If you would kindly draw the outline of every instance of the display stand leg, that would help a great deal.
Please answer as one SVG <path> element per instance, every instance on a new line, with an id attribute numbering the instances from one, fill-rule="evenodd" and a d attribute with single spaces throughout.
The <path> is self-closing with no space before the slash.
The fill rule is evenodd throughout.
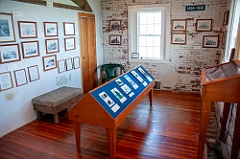
<path id="1" fill-rule="evenodd" d="M 149 96 L 150 106 L 152 106 L 152 102 L 153 94 L 153 89 L 151 89 L 149 93 Z"/>
<path id="2" fill-rule="evenodd" d="M 81 124 L 77 122 L 74 122 L 75 134 L 75 136 L 77 149 L 80 153 L 80 149 L 81 137 Z"/>
<path id="3" fill-rule="evenodd" d="M 236 112 L 236 116 L 234 130 L 233 138 L 232 143 L 233 141 L 232 146 L 231 155 L 231 159 L 237 159 L 238 157 L 238 151 L 240 147 L 240 107 L 239 109 L 240 103 L 237 104 Z"/>
<path id="4" fill-rule="evenodd" d="M 229 114 L 231 103 L 224 103 L 223 118 L 222 116 L 221 129 L 219 139 L 222 141 L 226 140 L 225 139 L 225 134 L 227 122 Z"/>
<path id="5" fill-rule="evenodd" d="M 207 101 L 203 101 L 202 104 L 202 113 L 201 122 L 200 126 L 201 126 L 200 130 L 199 139 L 198 150 L 198 154 L 197 159 L 202 159 L 203 155 L 205 142 L 206 138 L 206 133 L 207 131 L 209 118 L 210 114 L 211 106 L 211 102 Z"/>
<path id="6" fill-rule="evenodd" d="M 106 128 L 106 132 L 109 146 L 110 154 L 111 159 L 114 159 L 116 154 L 116 129 L 112 129 Z"/>

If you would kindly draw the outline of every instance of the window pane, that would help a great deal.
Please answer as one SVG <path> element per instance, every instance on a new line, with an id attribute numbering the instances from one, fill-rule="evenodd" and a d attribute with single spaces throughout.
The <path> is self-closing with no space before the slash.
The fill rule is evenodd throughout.
<path id="1" fill-rule="evenodd" d="M 154 34 L 154 25 L 152 24 L 148 25 L 147 26 L 147 34 Z"/>
<path id="2" fill-rule="evenodd" d="M 154 36 L 153 39 L 153 45 L 156 46 L 160 47 L 161 41 L 161 40 L 160 36 Z"/>
<path id="3" fill-rule="evenodd" d="M 141 58 L 142 57 L 146 57 L 147 53 L 147 48 L 145 47 L 139 47 L 139 57 Z"/>
<path id="4" fill-rule="evenodd" d="M 155 23 L 161 23 L 161 12 L 156 12 L 155 15 Z"/>
<path id="5" fill-rule="evenodd" d="M 148 11 L 147 16 L 147 23 L 150 24 L 154 24 L 154 13 L 149 13 Z"/>
<path id="6" fill-rule="evenodd" d="M 142 12 L 140 13 L 139 14 L 139 18 L 140 22 L 138 23 L 143 24 L 147 24 L 147 17 L 146 13 Z"/>
<path id="7" fill-rule="evenodd" d="M 146 34 L 147 33 L 147 29 L 146 25 L 140 25 L 140 34 Z"/>
<path id="8" fill-rule="evenodd" d="M 161 34 L 161 24 L 155 24 L 154 27 L 154 34 L 162 35 Z"/>
<path id="9" fill-rule="evenodd" d="M 147 46 L 153 46 L 153 37 L 151 36 L 147 36 Z"/>
<path id="10" fill-rule="evenodd" d="M 147 37 L 145 36 L 140 36 L 139 39 L 139 46 L 141 47 L 142 46 L 146 46 L 147 44 Z"/>
<path id="11" fill-rule="evenodd" d="M 154 52 L 153 51 L 153 47 L 148 47 L 147 50 L 147 56 L 149 57 L 153 57 Z"/>
<path id="12" fill-rule="evenodd" d="M 152 57 L 160 58 L 160 54 L 161 56 L 160 51 L 160 47 L 154 47 L 153 53 L 154 51 L 154 56 Z"/>

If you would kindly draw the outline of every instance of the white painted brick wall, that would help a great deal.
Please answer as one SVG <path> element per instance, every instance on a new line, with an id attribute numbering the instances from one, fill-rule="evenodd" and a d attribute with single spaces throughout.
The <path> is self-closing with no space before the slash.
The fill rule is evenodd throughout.
<path id="1" fill-rule="evenodd" d="M 202 46 L 202 39 L 203 35 L 215 35 L 220 34 L 219 38 L 221 41 L 221 34 L 218 33 L 221 29 L 225 10 L 226 10 L 227 0 L 102 0 L 103 16 L 103 35 L 104 63 L 122 63 L 128 70 L 129 69 L 141 64 L 154 76 L 156 80 L 161 82 L 161 88 L 171 90 L 193 92 L 200 92 L 201 74 L 201 69 L 204 67 L 213 65 L 221 61 L 222 54 L 221 43 L 219 43 L 219 48 L 203 49 Z M 166 64 L 142 63 L 138 63 L 128 62 L 128 58 L 129 54 L 128 49 L 128 10 L 127 6 L 138 5 L 157 4 L 161 4 L 164 3 L 172 3 L 171 12 L 171 19 L 181 19 L 192 18 L 195 20 L 187 20 L 187 41 L 186 45 L 182 45 L 170 44 L 169 54 L 170 62 Z M 195 27 L 196 19 L 213 19 L 213 32 L 196 32 Z M 113 31 L 109 30 L 109 20 L 119 19 L 122 20 L 123 29 L 121 30 Z M 122 35 L 122 45 L 119 46 L 109 45 L 109 35 L 113 34 L 118 34 Z M 199 5 L 206 4 L 206 11 L 185 12 L 185 6 L 190 5 Z"/>

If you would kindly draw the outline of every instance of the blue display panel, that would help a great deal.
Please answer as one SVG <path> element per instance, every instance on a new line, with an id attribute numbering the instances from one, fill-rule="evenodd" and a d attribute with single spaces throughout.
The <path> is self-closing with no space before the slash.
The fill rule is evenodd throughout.
<path id="1" fill-rule="evenodd" d="M 154 78 L 145 70 L 143 66 L 139 66 L 125 74 L 120 76 L 114 80 L 91 92 L 91 94 L 108 113 L 115 119 L 126 107 L 131 104 L 142 91 L 150 84 L 154 81 Z"/>

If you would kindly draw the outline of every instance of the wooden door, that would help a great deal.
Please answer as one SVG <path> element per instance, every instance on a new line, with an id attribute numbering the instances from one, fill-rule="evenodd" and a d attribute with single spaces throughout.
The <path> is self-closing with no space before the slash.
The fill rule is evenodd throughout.
<path id="1" fill-rule="evenodd" d="M 78 17 L 79 19 L 79 28 L 80 44 L 81 56 L 82 76 L 82 82 L 83 92 L 87 92 L 96 87 L 97 87 L 98 83 L 97 74 L 97 70 L 96 51 L 96 41 L 95 34 L 96 36 L 95 23 L 95 18 L 94 14 L 83 13 L 79 13 Z"/>

